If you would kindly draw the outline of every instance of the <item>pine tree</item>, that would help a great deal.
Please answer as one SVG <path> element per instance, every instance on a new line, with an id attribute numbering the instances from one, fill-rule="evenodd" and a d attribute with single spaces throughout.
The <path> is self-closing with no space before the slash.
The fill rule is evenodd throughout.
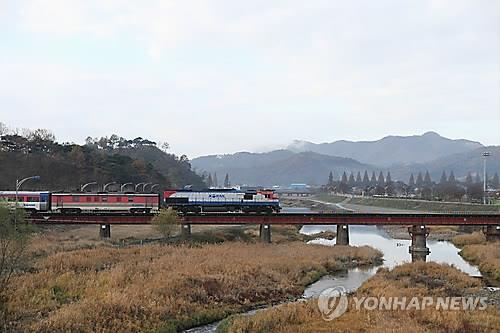
<path id="1" fill-rule="evenodd" d="M 386 177 L 386 184 L 389 185 L 393 182 L 392 181 L 391 175 L 389 170 Z"/>
<path id="2" fill-rule="evenodd" d="M 415 182 L 413 173 L 411 173 L 408 184 L 410 187 L 414 187 L 415 186 Z"/>
<path id="3" fill-rule="evenodd" d="M 351 172 L 348 180 L 348 185 L 350 186 L 354 186 L 355 184 L 355 180 L 353 172 Z"/>
<path id="4" fill-rule="evenodd" d="M 378 179 L 378 185 L 383 186 L 385 185 L 385 181 L 384 176 L 382 171 L 380 171 Z"/>
<path id="5" fill-rule="evenodd" d="M 377 181 L 376 175 L 374 170 L 373 172 L 372 170 L 372 174 L 371 179 L 370 181 L 371 185 L 376 185 Z"/>
<path id="6" fill-rule="evenodd" d="M 362 184 L 362 180 L 360 172 L 358 170 L 356 177 L 356 183 L 357 185 L 361 185 Z"/>
<path id="7" fill-rule="evenodd" d="M 213 186 L 213 182 L 211 173 L 209 173 L 207 182 L 208 188 L 211 188 Z"/>
<path id="8" fill-rule="evenodd" d="M 495 174 L 492 180 L 492 185 L 494 189 L 499 189 L 500 187 L 500 183 L 498 173 L 495 173 Z"/>
<path id="9" fill-rule="evenodd" d="M 451 185 L 452 184 L 456 183 L 455 175 L 454 174 L 453 170 L 452 170 L 449 177 L 448 181 Z"/>
<path id="10" fill-rule="evenodd" d="M 480 173 L 476 172 L 475 183 L 477 184 L 481 183 L 481 179 L 479 174 Z"/>
<path id="11" fill-rule="evenodd" d="M 472 178 L 471 172 L 469 171 L 466 177 L 465 182 L 468 185 L 472 184 L 473 181 Z"/>
<path id="12" fill-rule="evenodd" d="M 427 185 L 431 185 L 432 183 L 432 181 L 430 175 L 428 171 L 426 171 L 424 179 L 424 183 Z"/>
<path id="13" fill-rule="evenodd" d="M 224 187 L 226 188 L 230 188 L 231 186 L 229 178 L 229 174 L 227 173 L 226 172 L 224 183 Z"/>
<path id="14" fill-rule="evenodd" d="M 347 184 L 347 175 L 345 171 L 344 171 L 341 179 L 341 183 Z"/>
<path id="15" fill-rule="evenodd" d="M 334 172 L 330 171 L 328 179 L 328 186 L 332 186 L 334 182 L 333 173 Z"/>
<path id="16" fill-rule="evenodd" d="M 365 170 L 363 178 L 363 184 L 364 186 L 368 186 L 369 184 L 369 179 L 368 175 L 367 170 Z"/>
<path id="17" fill-rule="evenodd" d="M 215 171 L 213 179 L 213 187 L 218 188 L 218 183 L 217 174 Z"/>
<path id="18" fill-rule="evenodd" d="M 420 171 L 417 176 L 416 184 L 419 188 L 420 187 L 423 185 L 423 181 L 422 174 Z"/>
<path id="19" fill-rule="evenodd" d="M 440 184 L 445 184 L 447 181 L 447 176 L 445 171 L 443 170 L 440 180 Z"/>

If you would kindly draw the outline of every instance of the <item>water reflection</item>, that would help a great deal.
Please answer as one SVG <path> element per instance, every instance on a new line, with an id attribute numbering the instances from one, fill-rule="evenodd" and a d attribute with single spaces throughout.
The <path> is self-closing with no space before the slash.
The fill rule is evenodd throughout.
<path id="1" fill-rule="evenodd" d="M 384 267 L 392 268 L 397 265 L 412 261 L 412 255 L 408 251 L 411 241 L 404 239 L 396 239 L 392 238 L 384 230 L 374 226 L 350 226 L 350 244 L 357 246 L 367 245 L 381 250 L 384 254 Z M 445 241 L 438 241 L 428 240 L 426 245 L 430 248 L 430 253 L 427 257 L 427 261 L 431 261 L 453 265 L 464 272 L 472 276 L 482 276 L 477 268 L 468 263 L 458 254 L 459 250 L 451 242 Z M 337 226 L 305 226 L 301 229 L 301 233 L 312 234 L 327 230 L 335 231 Z M 315 244 L 334 245 L 336 240 L 317 239 L 309 242 Z"/>

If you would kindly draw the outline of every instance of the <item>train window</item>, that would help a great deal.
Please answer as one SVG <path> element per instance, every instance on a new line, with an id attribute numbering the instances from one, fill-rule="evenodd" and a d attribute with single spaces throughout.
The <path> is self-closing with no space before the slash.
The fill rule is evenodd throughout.
<path id="1" fill-rule="evenodd" d="M 80 201 L 80 197 L 78 196 L 72 196 L 72 201 L 75 202 L 79 202 Z"/>
<path id="2" fill-rule="evenodd" d="M 108 197 L 104 196 L 102 198 L 102 202 L 107 202 L 108 201 Z"/>
<path id="3" fill-rule="evenodd" d="M 132 197 L 128 197 L 128 202 L 133 202 L 134 200 L 134 198 Z"/>
<path id="4" fill-rule="evenodd" d="M 116 201 L 119 202 L 123 201 L 122 200 L 122 198 L 120 197 L 116 197 Z"/>
<path id="5" fill-rule="evenodd" d="M 99 197 L 94 197 L 94 202 L 98 202 L 99 201 Z"/>
<path id="6" fill-rule="evenodd" d="M 87 202 L 91 202 L 92 198 L 93 197 L 87 197 L 86 200 Z"/>

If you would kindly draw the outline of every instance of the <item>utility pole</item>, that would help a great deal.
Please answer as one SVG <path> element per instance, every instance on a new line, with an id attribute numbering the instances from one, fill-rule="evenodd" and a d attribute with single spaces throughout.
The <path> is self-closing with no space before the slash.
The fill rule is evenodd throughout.
<path id="1" fill-rule="evenodd" d="M 482 157 L 483 155 L 483 204 L 487 205 L 487 188 L 486 169 L 486 165 L 487 157 L 491 156 L 491 152 L 485 151 L 487 152 L 483 152 Z"/>

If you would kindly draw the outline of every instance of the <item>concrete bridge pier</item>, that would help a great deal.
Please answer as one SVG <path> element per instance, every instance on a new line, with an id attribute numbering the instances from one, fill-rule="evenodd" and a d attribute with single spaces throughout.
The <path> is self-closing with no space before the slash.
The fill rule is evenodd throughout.
<path id="1" fill-rule="evenodd" d="M 486 238 L 488 242 L 493 242 L 500 241 L 500 225 L 487 225 L 486 228 Z"/>
<path id="2" fill-rule="evenodd" d="M 111 228 L 110 224 L 102 224 L 100 225 L 99 234 L 101 238 L 111 238 Z"/>
<path id="3" fill-rule="evenodd" d="M 269 224 L 260 224 L 260 240 L 265 243 L 271 243 L 271 225 Z"/>
<path id="4" fill-rule="evenodd" d="M 429 248 L 426 245 L 426 240 L 429 234 L 429 229 L 424 225 L 412 225 L 414 226 L 407 228 L 412 240 L 412 244 L 409 248 L 409 251 L 412 255 L 412 261 L 416 261 L 421 260 L 425 261 L 426 257 L 430 252 Z"/>
<path id="5" fill-rule="evenodd" d="M 191 235 L 191 224 L 181 224 L 181 237 L 184 238 L 189 238 Z"/>
<path id="6" fill-rule="evenodd" d="M 337 226 L 336 245 L 349 245 L 349 232 L 348 225 L 346 224 L 338 224 Z"/>

